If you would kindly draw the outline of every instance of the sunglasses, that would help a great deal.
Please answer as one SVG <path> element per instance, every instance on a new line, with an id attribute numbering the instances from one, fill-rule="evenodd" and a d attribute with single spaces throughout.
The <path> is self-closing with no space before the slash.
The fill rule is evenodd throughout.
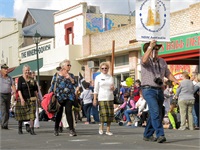
<path id="1" fill-rule="evenodd" d="M 103 70 L 107 70 L 109 68 L 100 68 Z"/>
<path id="2" fill-rule="evenodd" d="M 71 67 L 71 65 L 69 63 L 67 66 Z"/>

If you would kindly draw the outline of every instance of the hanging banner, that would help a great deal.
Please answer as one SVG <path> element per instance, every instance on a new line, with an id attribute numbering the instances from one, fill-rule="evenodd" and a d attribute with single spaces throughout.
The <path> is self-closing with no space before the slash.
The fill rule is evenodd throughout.
<path id="1" fill-rule="evenodd" d="M 170 40 L 170 0 L 136 0 L 136 39 L 139 41 L 150 41 L 154 39 L 154 40 L 164 42 L 169 42 Z"/>

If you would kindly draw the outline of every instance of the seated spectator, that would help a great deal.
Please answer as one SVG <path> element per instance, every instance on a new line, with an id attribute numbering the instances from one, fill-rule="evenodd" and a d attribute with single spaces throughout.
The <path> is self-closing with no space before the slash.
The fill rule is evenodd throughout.
<path id="1" fill-rule="evenodd" d="M 129 93 L 128 95 L 126 94 L 125 93 L 124 98 L 127 99 L 129 100 L 128 101 L 123 103 L 122 106 L 119 107 L 124 107 L 125 105 L 126 110 L 124 112 L 125 118 L 126 116 L 127 126 L 131 126 L 132 124 L 132 122 L 130 118 L 130 114 L 137 114 L 138 112 L 137 108 L 136 108 L 134 100 L 132 99 L 128 99 L 129 97 Z"/>
<path id="2" fill-rule="evenodd" d="M 130 99 L 129 93 L 125 93 L 124 96 L 124 103 L 121 105 L 116 106 L 114 110 L 115 116 L 116 121 L 118 121 L 122 120 L 122 117 L 124 122 L 125 121 L 127 120 L 125 118 L 124 120 L 125 116 L 124 118 L 124 112 L 128 107 L 129 109 L 128 103 L 129 105 L 128 101 L 129 103 Z"/>
<path id="3" fill-rule="evenodd" d="M 142 95 L 142 91 L 140 89 L 140 93 L 139 91 L 140 95 L 140 97 L 136 104 L 137 109 L 138 107 L 138 112 L 137 116 L 139 117 L 140 121 L 139 122 L 139 126 L 141 126 L 145 127 L 146 125 L 146 123 L 148 115 L 148 106 L 145 99 L 144 99 Z"/>

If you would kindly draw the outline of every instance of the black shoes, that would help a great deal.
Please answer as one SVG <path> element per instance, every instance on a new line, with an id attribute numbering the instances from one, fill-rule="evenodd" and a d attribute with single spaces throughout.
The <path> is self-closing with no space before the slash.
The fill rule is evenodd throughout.
<path id="1" fill-rule="evenodd" d="M 77 136 L 77 135 L 74 129 L 72 130 L 70 130 L 69 133 L 70 133 L 69 136 Z"/>
<path id="2" fill-rule="evenodd" d="M 58 129 L 55 129 L 54 132 L 54 136 L 59 136 L 59 134 Z"/>
<path id="3" fill-rule="evenodd" d="M 156 142 L 157 140 L 157 143 L 162 143 L 166 141 L 166 138 L 164 136 L 160 136 L 157 138 L 153 137 L 155 136 L 151 136 L 149 137 L 143 137 L 143 140 L 146 141 Z"/>
<path id="4" fill-rule="evenodd" d="M 63 127 L 60 126 L 59 128 L 59 132 L 62 133 L 63 131 Z"/>
<path id="5" fill-rule="evenodd" d="M 162 143 L 166 141 L 166 138 L 163 136 L 161 136 L 157 138 L 157 142 L 160 143 Z"/>
<path id="6" fill-rule="evenodd" d="M 22 127 L 19 127 L 18 130 L 18 134 L 23 134 Z"/>
<path id="7" fill-rule="evenodd" d="M 2 126 L 1 129 L 3 129 L 8 130 L 8 126 Z"/>
<path id="8" fill-rule="evenodd" d="M 31 127 L 30 130 L 30 134 L 32 135 L 36 135 L 36 133 L 34 131 L 34 127 Z"/>
<path id="9" fill-rule="evenodd" d="M 146 141 L 156 142 L 157 139 L 153 136 L 149 136 L 151 137 L 143 137 L 143 140 Z"/>
<path id="10" fill-rule="evenodd" d="M 29 132 L 30 132 L 31 128 L 30 130 L 30 125 L 28 124 L 26 124 L 26 131 Z"/>

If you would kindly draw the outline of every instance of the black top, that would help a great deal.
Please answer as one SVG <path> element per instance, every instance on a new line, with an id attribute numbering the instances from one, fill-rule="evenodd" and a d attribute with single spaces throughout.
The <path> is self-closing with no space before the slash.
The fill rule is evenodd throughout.
<path id="1" fill-rule="evenodd" d="M 29 85 L 30 92 L 32 98 L 33 97 L 35 96 L 35 93 L 33 92 L 38 91 L 37 85 L 35 81 L 32 79 L 28 81 L 27 80 L 27 84 L 26 83 L 25 78 L 24 80 L 23 76 L 20 76 L 18 80 L 18 91 L 21 91 L 22 95 L 24 99 L 25 100 L 29 98 L 30 98 L 28 87 Z M 28 85 L 27 87 L 27 85 L 28 84 Z"/>

